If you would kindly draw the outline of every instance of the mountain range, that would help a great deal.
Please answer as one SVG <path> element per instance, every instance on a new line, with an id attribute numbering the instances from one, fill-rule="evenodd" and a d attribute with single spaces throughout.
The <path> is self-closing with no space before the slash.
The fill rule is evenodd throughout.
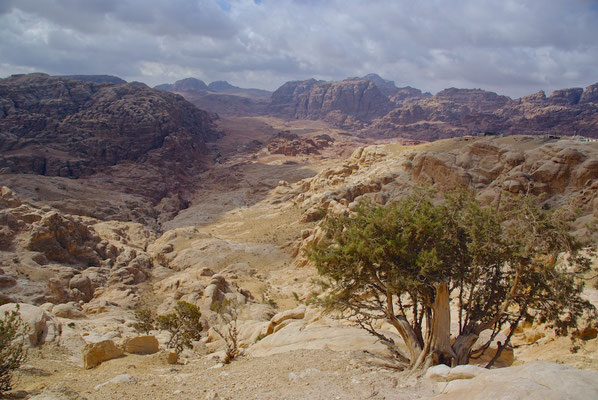
<path id="1" fill-rule="evenodd" d="M 434 140 L 442 138 L 490 133 L 519 134 L 540 134 L 560 136 L 575 136 L 598 137 L 598 83 L 582 88 L 559 89 L 547 96 L 543 91 L 516 99 L 480 89 L 468 89 L 448 88 L 433 95 L 410 86 L 398 87 L 394 83 L 375 74 L 369 74 L 363 77 L 350 78 L 339 81 L 324 81 L 313 79 L 287 82 L 272 93 L 255 89 L 242 89 L 221 81 L 208 84 L 193 78 L 187 78 L 168 85 L 160 85 L 155 88 L 179 93 L 201 108 L 224 115 L 269 115 L 292 120 L 323 120 L 337 127 L 357 132 L 360 136 L 389 138 L 398 137 L 421 140 Z"/>

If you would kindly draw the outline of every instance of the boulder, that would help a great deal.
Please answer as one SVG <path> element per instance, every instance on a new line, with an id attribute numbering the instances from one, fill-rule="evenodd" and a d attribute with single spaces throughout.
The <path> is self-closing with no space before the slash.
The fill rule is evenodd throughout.
<path id="1" fill-rule="evenodd" d="M 454 380 L 448 383 L 439 396 L 434 397 L 435 400 L 484 400 L 488 399 L 499 400 L 558 400 L 562 399 L 575 400 L 583 400 L 598 398 L 598 373 L 594 371 L 579 370 L 565 365 L 536 361 L 521 366 L 504 368 L 483 371 L 470 380 Z"/>
<path id="2" fill-rule="evenodd" d="M 267 329 L 267 333 L 268 335 L 274 332 L 279 329 L 275 329 L 277 325 L 281 324 L 285 321 L 291 319 L 301 319 L 304 317 L 306 308 L 304 305 L 303 305 L 291 310 L 287 310 L 276 314 L 270 321 L 270 323 Z"/>
<path id="3" fill-rule="evenodd" d="M 61 324 L 50 314 L 39 307 L 23 303 L 11 303 L 0 306 L 0 317 L 3 317 L 5 312 L 9 313 L 17 309 L 17 307 L 23 321 L 29 325 L 28 341 L 30 346 L 35 346 L 56 340 L 61 332 Z"/>
<path id="4" fill-rule="evenodd" d="M 111 340 L 104 340 L 96 343 L 88 343 L 83 350 L 83 361 L 85 369 L 90 369 L 95 367 L 105 361 L 113 359 L 124 355 L 124 351 L 120 348 Z"/>
<path id="5" fill-rule="evenodd" d="M 460 379 L 470 379 L 487 370 L 484 368 L 472 365 L 460 365 L 453 368 L 443 364 L 441 364 L 428 368 L 425 374 L 425 378 L 438 382 L 447 382 Z"/>
<path id="6" fill-rule="evenodd" d="M 52 313 L 58 317 L 74 319 L 86 318 L 85 314 L 77 308 L 73 302 L 68 302 L 70 303 L 59 304 L 52 307 Z"/>
<path id="7" fill-rule="evenodd" d="M 595 339 L 598 335 L 598 329 L 594 327 L 587 327 L 581 330 L 580 329 L 579 338 L 582 340 L 586 340 L 584 341 Z"/>
<path id="8" fill-rule="evenodd" d="M 6 186 L 2 186 L 0 189 L 0 206 L 8 207 L 12 208 L 17 207 L 21 205 L 21 200 L 17 196 L 15 192 Z"/>
<path id="9" fill-rule="evenodd" d="M 159 345 L 158 341 L 155 336 L 139 336 L 132 338 L 126 339 L 123 346 L 125 352 L 129 353 L 138 354 L 153 354 L 159 351 Z"/>

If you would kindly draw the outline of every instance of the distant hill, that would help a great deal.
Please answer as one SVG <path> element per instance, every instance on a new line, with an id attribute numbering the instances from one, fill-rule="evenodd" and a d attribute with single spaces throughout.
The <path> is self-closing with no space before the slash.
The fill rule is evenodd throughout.
<path id="1" fill-rule="evenodd" d="M 247 116 L 248 115 L 259 115 L 265 112 L 267 104 L 270 102 L 271 92 L 259 89 L 248 89 L 235 86 L 225 81 L 215 81 L 207 85 L 202 81 L 195 78 L 186 78 L 171 84 L 163 84 L 155 86 L 155 89 L 178 93 L 182 95 L 189 101 L 203 109 L 223 115 Z"/>
<path id="2" fill-rule="evenodd" d="M 116 76 L 108 75 L 63 75 L 61 76 L 55 76 L 58 77 L 69 78 L 77 80 L 90 82 L 97 83 L 101 83 L 122 84 L 128 82 Z"/>
<path id="3" fill-rule="evenodd" d="M 203 81 L 195 78 L 185 78 L 177 81 L 173 84 L 163 84 L 155 86 L 154 88 L 165 91 L 176 92 L 201 91 L 208 91 L 208 86 Z"/>

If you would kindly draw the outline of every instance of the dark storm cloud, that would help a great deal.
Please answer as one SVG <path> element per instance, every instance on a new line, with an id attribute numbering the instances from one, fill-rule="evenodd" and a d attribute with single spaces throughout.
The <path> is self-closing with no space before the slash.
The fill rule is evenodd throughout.
<path id="1" fill-rule="evenodd" d="M 66 0 L 4 0 L 0 5 L 0 75 L 37 70 L 58 74 L 75 73 L 107 73 L 155 84 L 192 76 L 207 80 L 227 79 L 236 84 L 274 89 L 285 81 L 310 78 L 336 79 L 376 72 L 403 85 L 411 85 L 433 92 L 449 86 L 479 87 L 517 96 L 543 89 L 549 91 L 560 87 L 583 86 L 598 81 L 598 23 L 598 2 L 586 0 L 561 1 L 467 0 L 440 1 L 372 0 L 366 2 L 355 0 L 169 0 L 106 0 L 100 1 Z"/>

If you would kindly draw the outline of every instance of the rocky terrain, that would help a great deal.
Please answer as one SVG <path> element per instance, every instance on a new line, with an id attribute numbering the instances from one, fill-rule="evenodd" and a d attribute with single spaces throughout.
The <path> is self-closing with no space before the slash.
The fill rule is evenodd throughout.
<path id="1" fill-rule="evenodd" d="M 312 80 L 287 82 L 273 93 L 268 113 L 290 119 L 321 119 L 345 128 L 358 131 L 364 136 L 399 137 L 423 140 L 434 140 L 450 137 L 481 134 L 485 132 L 511 134 L 541 134 L 545 135 L 598 137 L 597 106 L 596 95 L 598 83 L 584 88 L 559 89 L 547 97 L 541 92 L 515 100 L 479 89 L 445 89 L 433 96 L 410 87 L 397 88 L 393 82 L 385 80 L 374 74 L 369 74 L 362 78 L 350 78 L 344 81 L 330 82 Z"/>
<path id="2" fill-rule="evenodd" d="M 103 167 L 112 166 L 124 161 L 144 161 L 149 158 L 154 163 L 169 159 L 167 152 L 175 153 L 182 162 L 197 162 L 205 147 L 205 142 L 217 134 L 211 129 L 213 118 L 207 113 L 197 109 L 180 97 L 151 89 L 142 84 L 105 85 L 65 78 L 55 78 L 41 74 L 11 76 L 0 81 L 0 101 L 2 105 L 0 124 L 2 157 L 0 165 L 7 173 L 32 173 L 49 176 L 78 177 L 92 174 Z"/>
<path id="3" fill-rule="evenodd" d="M 28 174 L 12 182 L 14 190 L 26 192 L 36 189 L 35 197 L 53 201 L 55 197 L 40 188 L 34 175 L 43 176 L 60 183 L 49 189 L 55 194 L 62 188 L 64 192 L 86 180 L 89 186 L 96 186 L 118 208 L 117 203 L 130 200 L 136 203 L 148 200 L 156 207 L 165 198 L 167 208 L 180 208 L 176 203 L 186 192 L 186 187 L 196 174 L 211 163 L 206 142 L 217 138 L 220 134 L 213 123 L 217 116 L 198 109 L 179 96 L 150 88 L 141 83 L 121 84 L 101 83 L 65 78 L 56 78 L 43 74 L 15 75 L 0 81 L 0 170 L 6 180 L 10 180 L 17 174 Z M 108 205 L 102 209 L 87 211 L 87 215 L 103 215 L 110 211 Z M 114 198 L 115 191 L 136 199 Z M 75 194 L 69 194 L 65 201 L 82 199 Z M 56 178 L 81 178 L 76 183 Z M 145 220 L 152 217 L 143 211 Z"/>
<path id="4" fill-rule="evenodd" d="M 180 94 L 198 107 L 227 116 L 250 116 L 265 115 L 291 120 L 321 120 L 337 127 L 352 131 L 363 137 L 390 138 L 399 137 L 409 139 L 427 141 L 459 136 L 491 134 L 515 134 L 598 137 L 598 83 L 584 88 L 573 88 L 556 90 L 548 96 L 542 91 L 519 99 L 514 99 L 481 89 L 466 89 L 448 88 L 433 95 L 410 86 L 397 87 L 394 82 L 382 78 L 376 74 L 369 74 L 363 77 L 350 78 L 340 81 L 321 81 L 314 79 L 287 82 L 272 93 L 256 89 L 242 89 L 219 80 L 208 85 L 196 78 L 187 78 L 171 84 L 159 85 L 155 88 Z"/>
<path id="5" fill-rule="evenodd" d="M 598 394 L 598 326 L 585 324 L 580 339 L 560 338 L 544 326 L 527 324 L 517 331 L 495 369 L 487 370 L 474 365 L 451 368 L 439 365 L 422 374 L 409 374 L 390 368 L 387 348 L 365 332 L 309 303 L 317 271 L 303 256 L 302 248 L 323 238 L 320 225 L 327 214 L 350 214 L 359 200 L 368 198 L 382 205 L 401 198 L 416 185 L 431 185 L 441 191 L 456 187 L 472 187 L 484 203 L 494 206 L 506 192 L 543 194 L 545 208 L 573 206 L 579 209 L 574 234 L 596 241 L 595 233 L 587 228 L 598 216 L 598 144 L 540 136 L 466 137 L 429 142 L 363 137 L 322 120 L 282 119 L 267 116 L 212 119 L 177 96 L 133 84 L 101 84 L 37 75 L 10 78 L 19 82 L 31 80 L 34 88 L 64 93 L 44 101 L 36 94 L 25 95 L 26 103 L 13 90 L 1 96 L 13 102 L 0 121 L 0 134 L 13 139 L 16 146 L 0 153 L 7 163 L 0 180 L 0 299 L 0 314 L 20 303 L 21 316 L 30 324 L 28 361 L 16 372 L 14 397 L 37 399 L 198 399 L 330 399 L 577 398 L 595 398 Z M 181 300 L 197 305 L 202 314 L 202 338 L 177 355 L 165 347 L 171 337 L 164 331 L 141 332 L 134 311 L 142 307 L 166 314 Z M 95 108 L 101 97 L 124 125 L 114 147 L 132 141 L 130 152 L 139 151 L 159 131 L 165 142 L 141 155 L 110 164 L 106 157 L 85 150 L 95 141 L 111 145 L 110 136 L 99 136 L 97 119 L 109 118 Z M 223 364 L 225 344 L 216 331 L 213 306 L 226 298 L 238 304 L 238 343 L 243 353 L 230 364 Z M 27 165 L 19 150 L 30 146 L 33 159 L 48 150 L 52 164 L 84 158 L 80 175 L 43 174 L 11 168 Z M 476 113 L 494 112 L 508 106 L 511 100 L 477 90 Z M 433 97 L 403 88 L 396 92 L 386 80 L 386 90 L 395 100 L 409 92 L 414 95 L 403 103 L 430 101 Z M 357 78 L 334 89 L 343 93 L 354 87 L 388 95 Z M 43 120 L 30 134 L 18 130 L 17 113 L 22 121 Z M 50 124 L 57 139 L 82 131 L 82 141 L 48 140 Z M 91 93 L 83 104 L 68 99 L 86 87 Z M 148 110 L 146 118 L 129 122 L 128 112 Z M 448 90 L 442 95 L 448 98 L 468 98 L 468 92 Z M 598 291 L 588 286 L 587 299 L 598 305 Z M 392 336 L 391 326 L 381 321 L 376 328 Z M 485 357 L 495 354 L 500 334 Z M 167 171 L 193 164 L 188 168 L 169 175 Z M 446 105 L 438 108 L 439 115 L 451 109 Z M 85 114 L 95 119 L 83 124 Z M 15 104 L 29 104 L 23 111 Z"/>

